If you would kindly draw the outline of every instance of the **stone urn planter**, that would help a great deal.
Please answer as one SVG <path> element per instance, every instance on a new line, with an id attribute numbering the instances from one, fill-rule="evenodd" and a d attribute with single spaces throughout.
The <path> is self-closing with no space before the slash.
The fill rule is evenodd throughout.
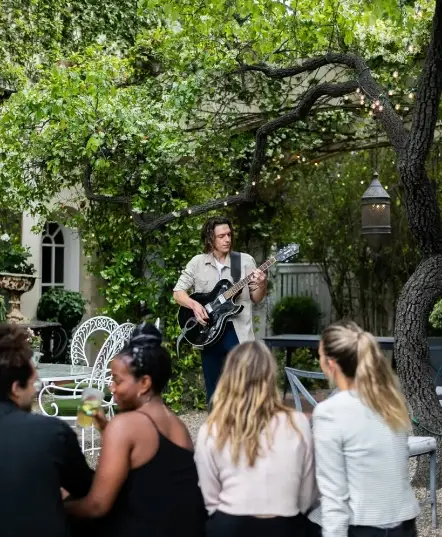
<path id="1" fill-rule="evenodd" d="M 17 274 L 0 272 L 0 288 L 6 290 L 9 296 L 9 311 L 6 316 L 8 323 L 17 323 L 22 321 L 25 319 L 20 310 L 20 305 L 21 295 L 31 290 L 35 284 L 36 276 L 23 274 Z"/>

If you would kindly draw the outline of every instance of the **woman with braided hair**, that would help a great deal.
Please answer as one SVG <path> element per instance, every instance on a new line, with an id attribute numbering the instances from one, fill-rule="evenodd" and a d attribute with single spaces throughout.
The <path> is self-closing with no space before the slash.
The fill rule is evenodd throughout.
<path id="1" fill-rule="evenodd" d="M 193 456 L 193 444 L 185 425 L 163 402 L 161 395 L 171 376 L 171 361 L 168 351 L 161 346 L 161 334 L 153 325 L 143 324 L 134 334 L 129 343 L 111 363 L 113 379 L 111 390 L 121 412 L 108 423 L 102 416 L 96 420 L 103 432 L 101 455 L 91 491 L 84 499 L 67 503 L 66 507 L 73 516 L 85 519 L 103 517 L 103 534 L 107 537 L 134 537 L 143 534 L 153 537 L 199 537 L 204 533 L 205 511 Z"/>

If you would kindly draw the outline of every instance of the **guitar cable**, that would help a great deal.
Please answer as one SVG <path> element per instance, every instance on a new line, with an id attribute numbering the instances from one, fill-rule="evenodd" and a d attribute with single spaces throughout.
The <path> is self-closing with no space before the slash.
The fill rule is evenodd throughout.
<path id="1" fill-rule="evenodd" d="M 192 317 L 188 319 L 183 328 L 180 335 L 178 336 L 177 341 L 176 347 L 177 351 L 177 356 L 179 360 L 179 346 L 182 340 L 185 336 L 187 332 L 188 332 L 194 328 L 199 324 L 196 318 Z M 194 345 L 194 347 L 198 348 L 202 348 L 203 347 L 199 347 Z"/>

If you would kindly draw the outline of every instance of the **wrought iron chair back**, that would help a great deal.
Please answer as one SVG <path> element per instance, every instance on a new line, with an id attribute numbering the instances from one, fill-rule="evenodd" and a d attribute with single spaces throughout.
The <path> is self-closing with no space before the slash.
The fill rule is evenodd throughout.
<path id="1" fill-rule="evenodd" d="M 89 319 L 82 323 L 76 330 L 72 338 L 70 351 L 71 363 L 74 366 L 88 366 L 90 365 L 86 355 L 86 344 L 93 333 L 98 332 L 104 332 L 109 335 L 119 327 L 118 323 L 110 317 L 102 316 L 97 316 Z"/>
<path id="2" fill-rule="evenodd" d="M 93 385 L 103 392 L 105 386 L 109 385 L 111 381 L 109 365 L 112 359 L 122 350 L 124 346 L 129 340 L 135 328 L 135 324 L 129 323 L 124 323 L 111 333 L 100 350 L 98 355 L 89 381 L 89 386 Z"/>

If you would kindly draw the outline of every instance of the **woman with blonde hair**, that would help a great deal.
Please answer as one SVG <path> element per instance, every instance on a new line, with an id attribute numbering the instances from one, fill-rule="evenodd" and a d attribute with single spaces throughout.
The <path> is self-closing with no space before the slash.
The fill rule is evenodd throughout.
<path id="1" fill-rule="evenodd" d="M 332 324 L 323 331 L 319 351 L 321 368 L 333 386 L 337 387 L 338 393 L 317 405 L 313 413 L 313 431 L 316 460 L 316 476 L 321 497 L 320 505 L 310 513 L 310 534 L 319 536 L 328 537 L 416 537 L 415 519 L 419 512 L 419 507 L 409 481 L 408 466 L 408 444 L 407 439 L 410 426 L 406 403 L 390 365 L 382 354 L 374 337 L 353 322 Z"/>
<path id="2" fill-rule="evenodd" d="M 279 537 L 303 537 L 305 530 L 305 520 L 302 514 L 308 510 L 316 497 L 311 429 L 307 417 L 287 407 L 282 403 L 277 384 L 277 367 L 274 357 L 262 342 L 246 342 L 234 348 L 227 357 L 225 367 L 214 394 L 212 409 L 207 421 L 199 431 L 195 456 L 202 492 L 210 518 L 207 525 L 207 537 L 232 537 L 248 535 L 268 537 L 273 534 Z"/>

